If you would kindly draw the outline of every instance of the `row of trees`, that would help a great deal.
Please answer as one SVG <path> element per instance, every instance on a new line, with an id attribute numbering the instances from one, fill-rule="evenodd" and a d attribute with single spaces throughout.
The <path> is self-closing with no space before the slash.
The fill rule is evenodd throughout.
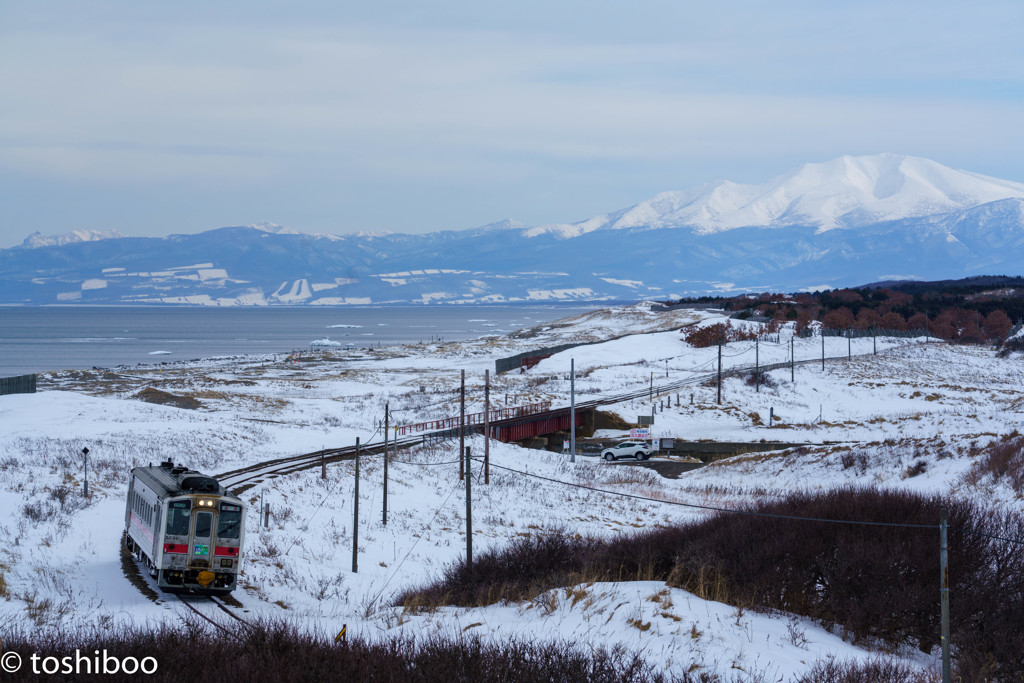
<path id="1" fill-rule="evenodd" d="M 909 318 L 890 310 L 880 315 L 871 309 L 862 309 L 856 317 L 849 308 L 841 307 L 824 315 L 821 321 L 824 327 L 835 329 L 858 329 L 862 330 L 876 328 L 891 330 L 927 330 L 934 337 L 967 343 L 995 342 L 1004 339 L 1013 328 L 1013 323 L 1003 310 L 996 310 L 983 317 L 979 312 L 958 308 L 945 309 L 932 319 L 923 313 L 916 313 Z"/>
<path id="2" fill-rule="evenodd" d="M 925 291 L 913 294 L 883 288 L 859 290 L 846 289 L 815 293 L 785 294 L 763 294 L 756 297 L 746 296 L 720 300 L 725 309 L 737 311 L 739 318 L 761 317 L 770 319 L 769 328 L 776 328 L 785 322 L 795 322 L 799 334 L 815 321 L 820 321 L 825 328 L 864 330 L 876 329 L 905 331 L 926 330 L 931 336 L 962 343 L 994 343 L 1005 339 L 1014 327 L 1014 323 L 1007 311 L 1014 312 L 1022 299 L 1014 290 L 952 295 Z M 966 304 L 940 307 L 934 305 L 940 300 L 944 302 L 956 301 Z"/>

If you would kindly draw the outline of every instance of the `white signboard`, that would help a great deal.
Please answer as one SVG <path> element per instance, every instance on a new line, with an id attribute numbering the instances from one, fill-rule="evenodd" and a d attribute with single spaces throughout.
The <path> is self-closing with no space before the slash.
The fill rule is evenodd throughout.
<path id="1" fill-rule="evenodd" d="M 650 428 L 634 428 L 630 430 L 630 439 L 643 439 L 645 440 L 650 438 Z"/>

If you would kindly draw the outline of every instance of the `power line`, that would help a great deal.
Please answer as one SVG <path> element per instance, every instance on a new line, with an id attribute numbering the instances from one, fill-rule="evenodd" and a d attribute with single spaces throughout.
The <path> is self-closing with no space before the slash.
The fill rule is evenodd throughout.
<path id="1" fill-rule="evenodd" d="M 386 581 L 372 601 L 371 605 L 377 602 L 383 593 L 387 586 L 397 575 L 405 561 L 406 561 L 422 538 L 423 534 L 419 534 L 411 546 L 397 566 L 392 574 Z M 457 483 L 445 499 L 438 507 L 430 519 L 424 527 L 424 531 L 431 524 L 460 486 Z"/>
<path id="2" fill-rule="evenodd" d="M 497 465 L 492 462 L 491 466 L 522 475 L 564 485 L 593 491 L 610 495 L 637 499 L 651 502 L 719 512 L 760 517 L 852 525 L 931 529 L 940 529 L 938 524 L 920 524 L 889 522 L 874 522 L 862 520 L 844 520 L 760 512 L 686 503 L 679 501 L 662 500 L 638 495 L 597 488 L 556 479 Z M 967 533 L 983 536 L 1017 545 L 1024 545 L 1024 541 L 959 527 L 949 526 L 950 530 L 957 530 Z"/>
<path id="3" fill-rule="evenodd" d="M 532 477 L 572 487 L 584 489 L 615 496 L 626 497 L 652 502 L 706 510 L 725 513 L 740 514 L 752 516 L 807 521 L 856 525 L 895 527 L 939 529 L 939 524 L 918 524 L 887 522 L 875 522 L 856 520 L 843 520 L 759 512 L 717 507 L 677 501 L 661 500 L 649 497 L 597 488 L 556 479 L 493 464 L 491 466 L 526 476 Z"/>
<path id="4" fill-rule="evenodd" d="M 957 530 L 969 534 L 978 535 L 1018 545 L 1024 546 L 1024 540 L 1016 539 L 1012 539 L 975 530 L 968 529 L 961 527 L 949 526 L 949 530 Z"/>

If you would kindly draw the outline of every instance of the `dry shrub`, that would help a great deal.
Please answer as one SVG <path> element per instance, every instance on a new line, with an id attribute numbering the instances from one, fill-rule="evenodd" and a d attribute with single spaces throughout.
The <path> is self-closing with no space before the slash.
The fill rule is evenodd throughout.
<path id="1" fill-rule="evenodd" d="M 890 659 L 878 658 L 863 663 L 854 661 L 838 661 L 832 658 L 815 663 L 811 670 L 796 679 L 797 683 L 861 683 L 868 680 L 874 683 L 938 683 L 940 677 L 933 672 L 924 672 L 899 662 Z"/>
<path id="2" fill-rule="evenodd" d="M 202 408 L 202 404 L 194 398 L 190 397 L 176 395 L 150 387 L 148 387 L 135 394 L 132 398 L 146 402 L 162 405 L 166 405 L 184 409 L 189 409 L 193 410 Z"/>
<path id="3" fill-rule="evenodd" d="M 1003 342 L 997 356 L 1004 359 L 1014 352 L 1024 352 L 1024 337 L 1018 336 L 1007 339 Z"/>
<path id="4" fill-rule="evenodd" d="M 366 641 L 354 637 L 339 642 L 282 624 L 257 624 L 225 634 L 207 628 L 201 622 L 182 627 L 162 626 L 152 630 L 130 629 L 89 633 L 50 631 L 41 634 L 5 633 L 4 650 L 19 653 L 26 663 L 34 652 L 60 657 L 80 650 L 84 657 L 97 650 L 114 659 L 154 657 L 159 666 L 154 674 L 140 677 L 148 681 L 215 680 L 237 680 L 242 671 L 246 680 L 291 682 L 340 680 L 405 682 L 438 681 L 551 681 L 615 683 L 667 680 L 637 655 L 622 648 L 608 650 L 557 642 L 531 643 L 513 640 L 486 644 L 475 638 L 447 639 L 436 637 Z M 140 674 L 116 673 L 102 676 L 102 681 L 139 681 Z M 56 674 L 46 680 L 82 680 L 88 676 Z M 674 680 L 698 682 L 700 677 L 686 675 Z"/>
<path id="5" fill-rule="evenodd" d="M 975 484 L 987 475 L 991 475 L 995 482 L 1005 479 L 1017 494 L 1024 493 L 1024 436 L 1014 432 L 997 441 L 993 441 L 988 444 L 981 459 L 973 464 L 966 476 L 967 482 Z"/>
<path id="6" fill-rule="evenodd" d="M 940 641 L 938 534 L 939 509 L 948 508 L 952 623 L 958 670 L 966 681 L 989 677 L 1012 681 L 1024 676 L 1024 631 L 1018 627 L 1024 610 L 1024 544 L 999 539 L 1024 539 L 1024 515 L 985 508 L 965 500 L 950 500 L 904 491 L 844 488 L 817 494 L 795 494 L 781 501 L 760 503 L 746 510 L 752 514 L 721 514 L 703 522 L 646 530 L 634 535 L 600 539 L 550 532 L 517 539 L 510 546 L 483 554 L 469 568 L 462 562 L 449 566 L 440 580 L 422 590 L 406 593 L 399 602 L 446 595 L 456 605 L 479 605 L 498 600 L 525 600 L 551 589 L 588 581 L 661 580 L 712 599 L 727 598 L 732 604 L 795 613 L 816 619 L 827 628 L 838 627 L 853 641 L 881 640 L 894 647 L 913 646 L 929 653 Z M 932 528 L 841 524 L 774 517 L 770 515 L 932 526 Z"/>
<path id="7" fill-rule="evenodd" d="M 765 388 L 774 388 L 778 386 L 777 381 L 769 374 L 762 370 L 747 372 L 743 377 L 744 383 L 749 387 L 755 387 L 759 385 Z"/>

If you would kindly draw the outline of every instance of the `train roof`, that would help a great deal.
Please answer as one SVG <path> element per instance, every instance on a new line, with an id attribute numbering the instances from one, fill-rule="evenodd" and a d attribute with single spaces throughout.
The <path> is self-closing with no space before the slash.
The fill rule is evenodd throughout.
<path id="1" fill-rule="evenodd" d="M 158 494 L 174 496 L 178 495 L 199 494 L 207 494 L 224 496 L 235 498 L 217 479 L 181 465 L 176 465 L 168 459 L 157 466 L 137 467 L 132 470 L 133 476 L 143 481 Z"/>

